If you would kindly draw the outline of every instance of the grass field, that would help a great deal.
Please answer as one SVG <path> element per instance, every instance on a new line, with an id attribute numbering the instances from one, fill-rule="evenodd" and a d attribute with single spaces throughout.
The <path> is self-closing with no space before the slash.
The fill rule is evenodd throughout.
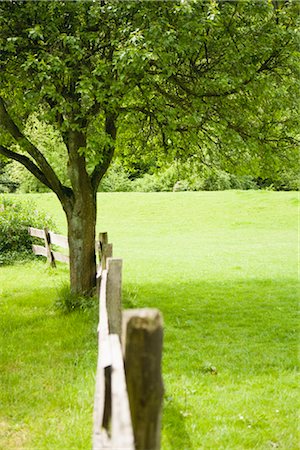
<path id="1" fill-rule="evenodd" d="M 163 371 L 165 390 L 162 439 L 162 450 L 237 449 L 299 449 L 299 396 L 297 378 L 299 324 L 297 320 L 299 289 L 297 282 L 297 213 L 299 209 L 298 193 L 255 191 L 227 191 L 223 192 L 175 193 L 123 193 L 99 194 L 98 231 L 107 231 L 114 246 L 114 255 L 124 259 L 124 307 L 157 307 L 163 312 L 165 327 Z M 0 449 L 65 450 L 85 450 L 91 448 L 91 435 L 96 349 L 97 309 L 64 315 L 53 309 L 58 290 L 67 278 L 67 268 L 49 269 L 41 260 L 21 265 L 0 268 L 0 381 Z M 61 232 L 66 232 L 65 219 L 57 201 L 50 193 L 25 196 L 34 200 L 37 206 L 52 213 Z"/>

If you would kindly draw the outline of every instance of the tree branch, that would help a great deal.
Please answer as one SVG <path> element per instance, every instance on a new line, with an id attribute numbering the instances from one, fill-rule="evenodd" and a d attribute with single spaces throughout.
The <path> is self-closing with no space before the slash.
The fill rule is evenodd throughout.
<path id="1" fill-rule="evenodd" d="M 177 76 L 173 74 L 171 77 L 174 81 L 177 86 L 184 92 L 190 96 L 193 96 L 197 98 L 208 98 L 225 97 L 231 95 L 236 94 L 244 87 L 251 83 L 255 79 L 256 75 L 266 71 L 271 71 L 275 68 L 274 63 L 282 50 L 283 49 L 275 49 L 269 56 L 266 60 L 261 63 L 260 65 L 250 77 L 240 82 L 239 85 L 229 90 L 221 92 L 207 92 L 199 93 L 194 90 L 190 88 Z"/>
<path id="2" fill-rule="evenodd" d="M 0 146 L 0 154 L 1 154 L 20 163 L 24 166 L 40 181 L 49 188 L 52 189 L 51 185 L 46 178 L 41 170 L 36 166 L 32 160 L 31 160 L 26 156 L 10 150 L 2 146 Z"/>
<path id="3" fill-rule="evenodd" d="M 10 133 L 10 134 L 19 144 L 36 162 L 36 166 L 43 175 L 44 179 L 47 183 L 42 182 L 49 187 L 61 198 L 64 196 L 64 188 L 56 174 L 44 156 L 29 140 L 21 131 L 13 120 L 8 112 L 4 102 L 0 96 L 0 125 L 2 125 L 4 129 Z"/>
<path id="4" fill-rule="evenodd" d="M 91 176 L 91 181 L 95 193 L 97 190 L 100 182 L 103 177 L 107 171 L 112 160 L 114 154 L 115 146 L 111 145 L 107 147 L 107 151 L 102 162 L 96 165 Z M 105 129 L 106 133 L 111 137 L 114 142 L 116 138 L 116 123 L 115 125 L 116 117 L 113 115 L 109 114 L 106 116 Z"/>

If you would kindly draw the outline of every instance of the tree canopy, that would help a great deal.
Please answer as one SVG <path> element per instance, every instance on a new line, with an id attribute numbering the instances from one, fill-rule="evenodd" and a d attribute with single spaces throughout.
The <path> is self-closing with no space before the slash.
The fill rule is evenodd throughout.
<path id="1" fill-rule="evenodd" d="M 19 162 L 57 195 L 67 215 L 71 258 L 71 282 L 76 292 L 89 291 L 95 279 L 94 244 L 97 187 L 117 152 L 128 158 L 156 151 L 166 158 L 198 156 L 203 164 L 219 164 L 226 168 L 250 166 L 258 174 L 279 169 L 283 164 L 292 165 L 296 162 L 297 124 L 296 109 L 298 90 L 298 68 L 297 21 L 299 17 L 299 3 L 291 0 L 230 1 L 226 0 L 175 0 L 171 2 L 158 1 L 119 0 L 34 2 L 12 0 L 0 3 L 0 154 Z M 49 150 L 34 139 L 33 118 L 55 134 L 59 150 L 66 149 L 60 160 L 67 170 L 62 173 L 51 161 L 51 154 L 56 148 Z M 93 268 L 85 281 L 80 266 Z M 82 236 L 84 228 L 91 236 L 88 244 Z"/>

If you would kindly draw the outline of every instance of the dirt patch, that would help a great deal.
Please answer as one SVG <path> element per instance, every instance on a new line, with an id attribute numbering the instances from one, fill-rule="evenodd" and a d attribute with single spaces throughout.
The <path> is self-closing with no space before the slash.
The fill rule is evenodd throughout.
<path id="1" fill-rule="evenodd" d="M 25 444 L 28 443 L 28 433 L 25 428 L 22 424 L 12 424 L 7 421 L 0 420 L 0 450 L 24 450 L 30 448 Z"/>

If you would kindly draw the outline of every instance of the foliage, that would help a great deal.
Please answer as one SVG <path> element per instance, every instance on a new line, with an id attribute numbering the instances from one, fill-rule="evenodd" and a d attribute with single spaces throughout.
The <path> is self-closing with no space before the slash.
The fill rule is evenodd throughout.
<path id="1" fill-rule="evenodd" d="M 134 191 L 147 192 L 155 192 L 172 191 L 175 184 L 178 180 L 177 170 L 175 166 L 171 166 L 166 169 L 152 175 L 148 174 L 144 175 L 142 178 L 134 180 L 132 183 Z"/>
<path id="2" fill-rule="evenodd" d="M 8 169 L 9 171 L 9 175 L 11 180 L 18 185 L 18 192 L 27 193 L 42 192 L 46 192 L 50 190 L 21 165 L 13 160 Z"/>
<path id="3" fill-rule="evenodd" d="M 112 164 L 107 172 L 101 181 L 99 187 L 99 191 L 106 192 L 126 192 L 132 190 L 131 185 L 132 184 L 129 178 L 129 176 L 124 169 L 120 162 L 117 161 Z"/>
<path id="4" fill-rule="evenodd" d="M 257 189 L 258 185 L 250 175 L 236 175 L 228 173 L 220 169 L 210 168 L 204 168 L 196 164 L 196 166 L 190 162 L 183 163 L 177 162 L 170 165 L 151 174 L 146 174 L 141 177 L 131 180 L 129 175 L 121 165 L 120 162 L 113 164 L 100 184 L 100 190 L 106 192 L 117 192 L 121 191 L 126 192 L 142 192 L 199 191 L 207 190 L 208 191 L 213 191 L 232 189 L 239 189 L 243 190 L 252 189 Z"/>
<path id="5" fill-rule="evenodd" d="M 67 185 L 69 184 L 67 172 L 67 160 L 65 152 L 65 146 L 60 137 L 59 133 L 51 126 L 38 120 L 38 119 L 35 115 L 31 115 L 26 122 L 25 133 L 30 137 L 30 141 L 40 149 L 43 153 L 63 183 Z M 46 186 L 40 181 L 21 164 L 19 162 L 13 161 L 8 168 L 9 173 L 6 171 L 12 181 L 18 185 L 21 192 L 45 192 L 49 191 L 49 187 Z"/>
<path id="6" fill-rule="evenodd" d="M 0 264 L 7 264 L 12 263 L 15 261 L 33 258 L 32 245 L 33 239 L 28 233 L 28 226 L 41 229 L 47 227 L 53 231 L 55 230 L 55 225 L 49 215 L 41 211 L 37 210 L 33 202 L 27 201 L 20 202 L 16 198 L 12 199 L 6 196 L 2 196 L 0 199 Z"/>

